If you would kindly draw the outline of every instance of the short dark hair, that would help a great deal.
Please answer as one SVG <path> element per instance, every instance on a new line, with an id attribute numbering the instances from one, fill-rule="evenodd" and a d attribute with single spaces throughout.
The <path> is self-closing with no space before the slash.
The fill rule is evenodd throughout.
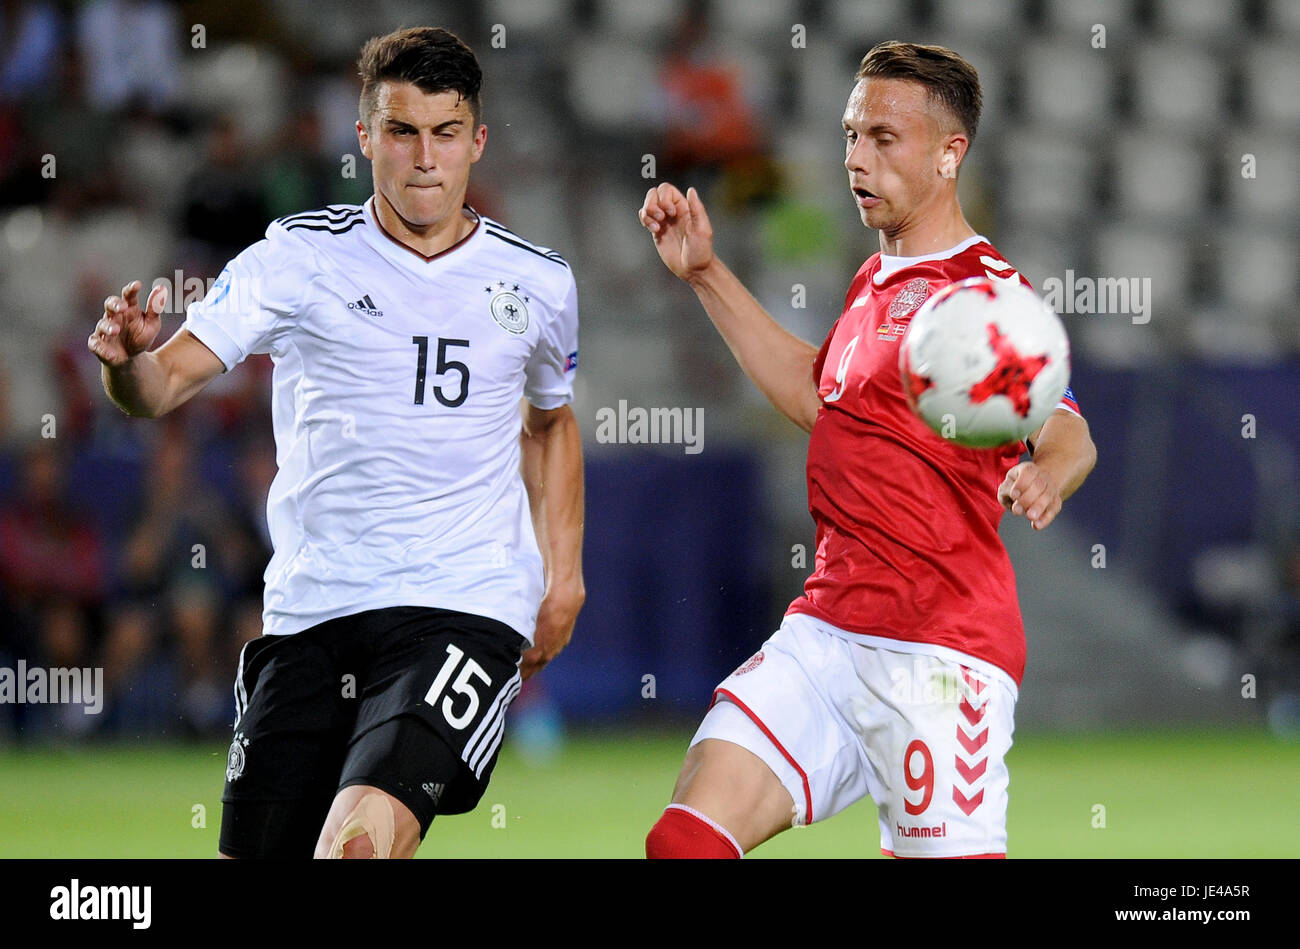
<path id="1" fill-rule="evenodd" d="M 476 126 L 480 121 L 482 73 L 473 51 L 456 35 L 442 28 L 418 27 L 398 30 L 384 36 L 372 37 L 363 47 L 356 65 L 363 84 L 359 101 L 359 117 L 367 127 L 377 104 L 378 88 L 383 81 L 410 82 L 426 93 L 455 92 L 468 103 Z"/>
<path id="2" fill-rule="evenodd" d="M 973 66 L 952 50 L 939 46 L 887 41 L 877 45 L 864 56 L 854 79 L 858 81 L 871 77 L 912 80 L 925 86 L 932 100 L 945 106 L 973 143 L 976 134 L 982 107 L 982 94 L 978 74 Z"/>

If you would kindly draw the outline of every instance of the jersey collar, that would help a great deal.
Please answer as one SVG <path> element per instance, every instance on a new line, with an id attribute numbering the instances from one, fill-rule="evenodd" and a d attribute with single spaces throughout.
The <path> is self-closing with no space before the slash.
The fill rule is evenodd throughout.
<path id="1" fill-rule="evenodd" d="M 909 257 L 880 254 L 880 264 L 872 279 L 873 284 L 880 286 L 894 274 L 906 268 L 922 262 L 948 259 L 957 255 L 978 243 L 987 243 L 987 238 L 982 235 L 976 234 L 949 249 L 925 255 Z"/>
<path id="2" fill-rule="evenodd" d="M 435 255 L 427 256 L 403 243 L 383 228 L 374 209 L 373 194 L 363 205 L 366 220 L 372 227 L 363 230 L 369 243 L 386 258 L 403 267 L 421 275 L 426 275 L 437 269 L 455 255 L 466 250 L 480 241 L 485 232 L 482 216 L 468 204 L 463 205 L 462 212 L 474 221 L 474 226 L 468 234 L 459 241 Z"/>

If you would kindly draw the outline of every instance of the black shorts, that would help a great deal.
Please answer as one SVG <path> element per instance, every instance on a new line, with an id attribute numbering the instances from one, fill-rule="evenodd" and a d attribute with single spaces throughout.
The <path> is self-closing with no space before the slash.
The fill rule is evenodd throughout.
<path id="1" fill-rule="evenodd" d="M 341 617 L 292 635 L 258 637 L 244 646 L 236 678 L 236 720 L 227 765 L 220 850 L 233 857 L 310 857 L 336 792 L 351 785 L 372 785 L 396 797 L 417 816 L 422 839 L 435 815 L 472 811 L 487 787 L 503 735 L 505 711 L 520 689 L 519 661 L 527 641 L 507 625 L 484 617 L 428 607 L 395 607 Z"/>

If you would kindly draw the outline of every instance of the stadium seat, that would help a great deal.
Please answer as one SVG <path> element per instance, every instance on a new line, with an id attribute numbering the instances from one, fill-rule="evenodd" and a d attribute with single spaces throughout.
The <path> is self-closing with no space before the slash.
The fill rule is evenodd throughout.
<path id="1" fill-rule="evenodd" d="M 804 110 L 799 123 L 772 130 L 770 138 L 773 153 L 787 177 L 786 193 L 792 198 L 821 204 L 841 198 L 853 212 L 845 167 L 836 159 L 842 146 L 840 122 L 843 99 L 847 94 L 849 86 L 842 81 L 836 87 L 828 88 L 822 101 Z"/>
<path id="2" fill-rule="evenodd" d="M 1263 19 L 1266 33 L 1271 36 L 1282 36 L 1294 38 L 1300 37 L 1300 5 L 1291 0 L 1263 0 Z"/>
<path id="3" fill-rule="evenodd" d="M 1115 134 L 1113 170 L 1114 204 L 1126 214 L 1163 221 L 1191 221 L 1205 209 L 1207 197 L 1208 163 L 1197 143 L 1187 137 L 1126 127 Z"/>
<path id="4" fill-rule="evenodd" d="M 1293 226 L 1300 203 L 1300 156 L 1297 152 L 1294 138 L 1260 127 L 1236 129 L 1224 136 L 1223 159 L 1225 171 L 1223 179 L 1226 202 L 1230 210 L 1243 218 L 1257 222 Z M 1253 172 L 1253 177 L 1243 177 L 1244 172 Z"/>
<path id="5" fill-rule="evenodd" d="M 614 33 L 629 39 L 640 37 L 644 48 L 652 48 L 656 40 L 665 36 L 676 26 L 686 7 L 684 0 L 663 0 L 659 2 L 646 2 L 642 0 L 602 0 L 599 6 L 602 25 Z"/>
<path id="6" fill-rule="evenodd" d="M 233 43 L 214 50 L 208 55 L 183 57 L 183 97 L 187 107 L 200 114 L 227 112 L 237 121 L 244 134 L 254 140 L 266 140 L 279 130 L 288 102 L 282 91 L 287 85 L 283 60 L 266 48 L 244 43 Z"/>
<path id="7" fill-rule="evenodd" d="M 1095 155 L 1085 142 L 1076 138 L 1030 126 L 1018 126 L 989 144 L 996 145 L 1001 156 L 997 178 L 998 190 L 997 203 L 999 211 L 1018 218 L 1041 218 L 1044 222 L 1061 217 L 1072 219 L 1095 210 L 1098 167 Z"/>
<path id="8" fill-rule="evenodd" d="M 1203 47 L 1180 43 L 1142 44 L 1133 53 L 1132 94 L 1136 119 L 1168 126 L 1204 128 L 1208 118 L 1224 114 L 1225 68 L 1222 56 L 1213 56 Z"/>
<path id="9" fill-rule="evenodd" d="M 1107 31 L 1128 29 L 1133 21 L 1134 0 L 1045 0 L 1045 21 L 1050 30 L 1059 34 L 1064 34 L 1062 38 L 1082 35 L 1091 36 L 1090 32 L 1093 25 L 1102 24 L 1107 27 Z"/>
<path id="10" fill-rule="evenodd" d="M 902 0 L 826 0 L 823 4 L 823 21 L 820 27 L 833 35 L 857 38 L 871 36 L 902 38 L 912 24 L 912 5 Z"/>
<path id="11" fill-rule="evenodd" d="M 1293 334 L 1289 343 L 1287 328 L 1275 322 L 1267 322 L 1243 320 L 1230 304 L 1195 306 L 1185 317 L 1186 323 L 1184 345 L 1190 353 L 1207 362 L 1239 364 L 1266 364 L 1276 361 L 1288 345 L 1294 350 L 1295 343 Z"/>
<path id="12" fill-rule="evenodd" d="M 1246 109 L 1256 122 L 1269 126 L 1279 126 L 1294 130 L 1300 127 L 1300 63 L 1300 59 L 1293 45 L 1279 44 L 1256 44 L 1243 51 L 1242 64 Z"/>
<path id="13" fill-rule="evenodd" d="M 571 20 L 572 0 L 488 0 L 484 3 L 483 20 L 491 28 L 498 24 L 505 26 L 507 49 L 512 32 L 517 31 L 529 37 L 559 36 L 562 26 Z"/>
<path id="14" fill-rule="evenodd" d="M 792 26 L 800 21 L 809 26 L 802 13 L 802 5 L 792 0 L 713 0 L 711 6 L 715 29 L 730 36 L 739 37 L 763 47 L 774 45 L 789 45 Z"/>
<path id="15" fill-rule="evenodd" d="M 1193 255 L 1192 248 L 1197 238 L 1166 227 L 1158 227 L 1142 221 L 1120 219 L 1098 228 L 1094 235 L 1093 276 L 1101 278 L 1150 278 L 1150 324 L 1165 327 L 1180 321 L 1189 302 Z M 1125 324 L 1132 323 L 1124 314 L 1104 316 L 1099 314 L 1097 318 Z"/>
<path id="16" fill-rule="evenodd" d="M 501 190 L 500 199 L 503 204 L 502 223 L 511 230 L 527 238 L 534 238 L 569 261 L 579 249 L 576 223 L 572 215 L 554 213 L 554 208 L 564 206 L 567 190 L 565 180 L 543 161 L 521 168 L 510 176 L 509 187 Z"/>
<path id="17" fill-rule="evenodd" d="M 658 83 L 658 65 L 645 45 L 632 39 L 592 35 L 581 40 L 584 54 L 571 58 L 568 79 L 571 102 L 580 120 L 609 132 L 643 132 L 647 123 L 654 123 L 659 118 L 654 113 Z"/>
<path id="18" fill-rule="evenodd" d="M 1263 322 L 1277 318 L 1286 309 L 1288 318 L 1293 318 L 1292 312 L 1298 289 L 1296 263 L 1300 256 L 1300 248 L 1294 235 L 1245 225 L 1215 228 L 1216 247 L 1214 284 L 1223 302 L 1244 321 Z"/>
<path id="19" fill-rule="evenodd" d="M 76 271 L 67 255 L 67 242 L 78 225 L 39 207 L 7 209 L 0 216 L 0 244 L 3 248 L 5 265 L 0 274 L 0 290 L 4 293 L 6 316 L 0 323 L 0 341 L 11 335 L 22 336 L 28 334 L 15 332 L 16 327 L 25 326 L 30 331 L 69 307 Z M 41 305 L 41 298 L 49 299 L 49 309 Z"/>
<path id="20" fill-rule="evenodd" d="M 830 37 L 827 43 L 833 50 L 830 54 L 795 57 L 792 66 L 797 83 L 796 93 L 800 120 L 809 126 L 826 132 L 833 138 L 839 136 L 841 115 L 848 96 L 854 85 L 853 78 L 860 60 L 870 47 L 870 41 L 845 41 L 843 37 Z"/>
<path id="21" fill-rule="evenodd" d="M 361 43 L 371 36 L 382 34 L 407 23 L 436 22 L 436 11 L 424 9 L 414 21 L 391 23 L 383 8 L 369 10 L 367 17 L 357 17 L 354 5 L 344 0 L 274 0 L 275 13 L 297 45 L 322 60 L 333 61 L 355 59 Z"/>
<path id="22" fill-rule="evenodd" d="M 1019 90 L 1027 119 L 1050 126 L 1075 129 L 1094 128 L 1110 123 L 1114 117 L 1117 82 L 1114 58 L 1105 50 L 1092 49 L 1085 38 L 1067 40 L 1029 41 L 1022 50 Z"/>
<path id="23" fill-rule="evenodd" d="M 986 235 L 1010 263 L 1043 295 L 1050 286 L 1049 281 L 1063 282 L 1068 269 L 1081 276 L 1091 273 L 1085 253 L 1089 250 L 1086 244 L 1079 241 L 1075 231 L 1067 227 L 1055 227 L 1043 222 L 1014 221 L 1009 219 L 999 223 L 996 233 Z"/>
<path id="24" fill-rule="evenodd" d="M 1018 0 L 944 0 L 933 8 L 933 24 L 936 29 L 972 37 L 999 37 L 1018 34 L 1024 31 L 1027 25 L 1027 4 Z"/>
<path id="25" fill-rule="evenodd" d="M 1242 12 L 1244 4 L 1217 0 L 1154 0 L 1155 29 L 1158 35 L 1222 41 L 1240 34 L 1245 28 Z"/>

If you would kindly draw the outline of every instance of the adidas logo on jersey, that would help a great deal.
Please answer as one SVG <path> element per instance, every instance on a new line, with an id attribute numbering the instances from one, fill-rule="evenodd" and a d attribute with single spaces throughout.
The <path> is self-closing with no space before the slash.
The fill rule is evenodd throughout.
<path id="1" fill-rule="evenodd" d="M 369 294 L 366 294 L 363 298 L 348 304 L 348 308 L 359 311 L 373 317 L 379 317 L 383 316 L 383 311 L 376 308 Z"/>

